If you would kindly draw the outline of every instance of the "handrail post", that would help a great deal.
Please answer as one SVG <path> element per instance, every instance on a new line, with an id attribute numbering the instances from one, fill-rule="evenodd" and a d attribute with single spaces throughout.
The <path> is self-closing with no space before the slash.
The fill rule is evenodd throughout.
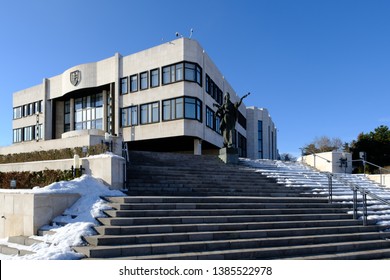
<path id="1" fill-rule="evenodd" d="M 328 187 L 329 199 L 329 203 L 332 204 L 333 202 L 333 186 L 332 179 L 333 175 L 330 173 L 327 174 L 328 178 Z"/>
<path id="2" fill-rule="evenodd" d="M 366 226 L 367 226 L 367 196 L 366 192 L 363 192 L 363 219 L 363 225 Z"/>
<path id="3" fill-rule="evenodd" d="M 357 217 L 357 190 L 354 186 L 353 191 L 353 219 L 355 219 L 356 221 Z"/>

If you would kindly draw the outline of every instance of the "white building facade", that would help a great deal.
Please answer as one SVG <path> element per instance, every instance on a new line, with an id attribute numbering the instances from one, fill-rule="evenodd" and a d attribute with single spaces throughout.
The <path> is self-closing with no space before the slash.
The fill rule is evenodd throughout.
<path id="1" fill-rule="evenodd" d="M 251 107 L 247 107 L 246 111 L 247 125 L 247 142 L 248 150 L 247 157 L 253 159 L 270 159 L 274 160 L 279 158 L 279 155 L 277 147 L 277 130 L 275 125 L 267 109 L 263 108 Z"/>
<path id="2" fill-rule="evenodd" d="M 116 54 L 112 57 L 96 62 L 78 65 L 57 76 L 45 79 L 39 85 L 14 93 L 13 100 L 13 146 L 0 149 L 0 153 L 26 152 L 39 149 L 68 147 L 72 146 L 77 147 L 99 142 L 96 137 L 104 138 L 107 133 L 127 144 L 129 149 L 163 151 L 192 152 L 196 154 L 216 152 L 224 143 L 219 130 L 219 118 L 215 115 L 216 109 L 215 104 L 222 104 L 225 92 L 230 92 L 232 103 L 240 99 L 227 81 L 198 42 L 185 38 L 181 38 L 128 56 Z M 275 130 L 271 118 L 266 118 L 259 112 L 266 109 L 247 109 L 243 103 L 239 109 L 234 142 L 241 157 L 262 158 L 276 158 L 277 145 Z M 265 127 L 272 123 L 271 134 L 267 134 L 267 127 L 263 131 L 263 147 L 259 148 L 257 134 L 260 119 Z"/>

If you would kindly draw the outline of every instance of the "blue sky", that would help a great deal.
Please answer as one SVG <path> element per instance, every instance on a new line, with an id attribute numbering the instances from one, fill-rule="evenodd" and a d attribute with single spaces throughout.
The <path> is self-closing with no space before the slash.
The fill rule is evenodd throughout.
<path id="1" fill-rule="evenodd" d="M 10 145 L 12 141 L 12 93 L 41 83 L 43 78 L 55 76 L 76 65 L 100 60 L 112 56 L 117 52 L 126 55 L 152 47 L 175 38 L 175 31 L 189 37 L 190 29 L 195 29 L 192 37 L 200 43 L 239 95 L 253 93 L 245 100 L 247 105 L 267 108 L 278 129 L 278 145 L 280 153 L 300 154 L 299 148 L 322 136 L 337 137 L 346 142 L 356 139 L 360 132 L 370 132 L 380 125 L 390 125 L 390 0 L 242 0 L 238 1 L 204 0 L 191 1 L 175 0 L 154 1 L 124 0 L 97 1 L 89 0 L 69 0 L 59 1 L 41 0 L 1 1 L 0 17 L 0 117 L 1 121 L 0 146 Z"/>

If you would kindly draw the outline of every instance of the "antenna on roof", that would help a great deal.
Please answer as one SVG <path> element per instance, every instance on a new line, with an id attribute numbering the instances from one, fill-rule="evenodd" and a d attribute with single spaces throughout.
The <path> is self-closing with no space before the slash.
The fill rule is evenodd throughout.
<path id="1" fill-rule="evenodd" d="M 192 27 L 190 30 L 190 34 L 189 39 L 191 39 L 193 34 L 193 30 L 194 31 Z"/>

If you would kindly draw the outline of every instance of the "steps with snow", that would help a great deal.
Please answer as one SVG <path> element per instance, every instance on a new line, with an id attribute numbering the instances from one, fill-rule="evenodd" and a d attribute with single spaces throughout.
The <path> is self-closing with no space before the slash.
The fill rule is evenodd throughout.
<path id="1" fill-rule="evenodd" d="M 313 190 L 313 186 L 298 184 L 285 185 L 245 166 L 231 166 L 222 164 L 215 157 L 131 152 L 132 165 L 129 169 L 129 197 L 106 197 L 111 210 L 106 210 L 107 217 L 97 219 L 102 225 L 96 227 L 97 236 L 84 237 L 89 245 L 74 249 L 91 259 L 294 259 L 361 259 L 390 258 L 390 232 L 384 230 L 388 227 L 376 225 L 374 220 L 370 220 L 368 226 L 362 226 L 361 221 L 352 219 L 350 203 L 339 203 L 329 204 L 324 193 L 311 194 L 308 190 Z M 305 175 L 293 174 L 305 181 L 310 180 Z"/>

